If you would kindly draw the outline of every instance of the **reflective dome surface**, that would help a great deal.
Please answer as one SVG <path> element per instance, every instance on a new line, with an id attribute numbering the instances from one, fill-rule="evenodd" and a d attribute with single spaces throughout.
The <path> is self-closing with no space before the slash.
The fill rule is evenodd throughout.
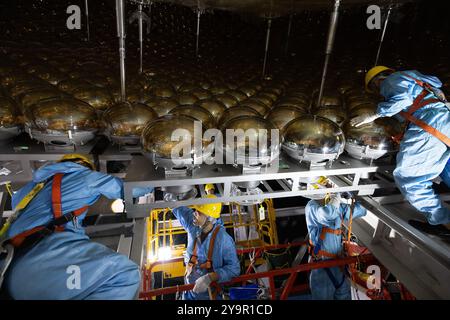
<path id="1" fill-rule="evenodd" d="M 93 107 L 97 110 L 105 110 L 113 104 L 114 100 L 112 95 L 107 89 L 93 86 L 87 87 L 80 87 L 76 89 L 72 93 L 74 97 L 87 103 Z"/>
<path id="2" fill-rule="evenodd" d="M 292 121 L 286 125 L 283 131 L 284 141 L 282 146 L 284 151 L 293 158 L 300 161 L 304 160 L 313 163 L 325 163 L 330 160 L 334 160 L 344 151 L 345 139 L 343 132 L 337 124 L 325 118 L 309 115 L 304 115 Z"/>
<path id="3" fill-rule="evenodd" d="M 197 101 L 198 103 L 199 98 L 192 93 L 179 93 L 175 98 L 179 103 L 181 105 L 191 105 L 196 103 Z"/>
<path id="4" fill-rule="evenodd" d="M 144 127 L 147 123 L 156 119 L 159 115 L 150 107 L 141 103 L 120 103 L 114 105 L 105 111 L 103 117 L 109 128 L 111 136 L 140 136 Z"/>
<path id="5" fill-rule="evenodd" d="M 330 106 L 332 107 L 322 107 L 317 110 L 316 115 L 326 118 L 334 122 L 340 126 L 343 124 L 346 119 L 346 114 L 340 107 L 336 107 Z"/>
<path id="6" fill-rule="evenodd" d="M 80 79 L 69 78 L 69 79 L 62 80 L 62 81 L 58 83 L 57 87 L 61 90 L 67 92 L 71 94 L 77 89 L 81 87 L 85 87 L 89 85 L 87 81 Z"/>
<path id="7" fill-rule="evenodd" d="M 300 109 L 294 107 L 286 106 L 278 106 L 280 107 L 276 107 L 269 112 L 265 117 L 267 119 L 271 121 L 278 129 L 282 130 L 286 124 L 295 119 L 305 114 L 305 112 Z"/>
<path id="8" fill-rule="evenodd" d="M 169 112 L 170 114 L 181 115 L 185 115 L 190 116 L 202 122 L 202 126 L 206 129 L 215 127 L 215 120 L 211 113 L 207 110 L 206 109 L 196 105 L 181 105 L 176 107 Z"/>
<path id="9" fill-rule="evenodd" d="M 13 100 L 7 97 L 3 96 L 0 95 L 0 127 L 8 127 L 15 126 L 18 124 L 19 120 L 18 118 L 19 114 L 17 106 Z"/>
<path id="10" fill-rule="evenodd" d="M 201 152 L 202 150 L 197 150 L 194 141 L 194 124 L 197 120 L 191 116 L 170 114 L 159 118 L 147 124 L 142 133 L 142 145 L 144 153 L 150 153 L 154 154 L 158 157 L 168 159 L 172 159 L 172 150 L 183 141 L 191 142 L 188 154 L 179 154 L 178 156 L 183 159 L 193 159 L 195 154 Z M 177 129 L 183 129 L 186 134 L 181 137 L 177 135 L 178 141 L 171 141 L 172 133 Z M 206 141 L 202 141 L 202 149 L 206 146 Z"/>
<path id="11" fill-rule="evenodd" d="M 41 131 L 66 131 L 70 130 L 75 131 L 96 131 L 99 125 L 95 109 L 85 102 L 76 99 L 66 98 L 59 99 L 52 99 L 44 100 L 32 106 L 27 112 L 27 116 L 31 122 L 33 127 Z"/>
<path id="12" fill-rule="evenodd" d="M 52 98 L 62 97 L 67 94 L 65 94 L 55 88 L 43 88 L 37 89 L 27 91 L 18 96 L 17 100 L 21 101 L 19 105 L 20 105 L 22 112 L 38 102 L 45 99 Z"/>
<path id="13" fill-rule="evenodd" d="M 292 97 L 288 97 L 290 98 L 279 99 L 281 100 L 277 101 L 273 108 L 280 107 L 293 107 L 301 109 L 305 112 L 307 112 L 309 108 L 309 104 L 308 104 L 307 100 L 300 98 Z"/>
<path id="14" fill-rule="evenodd" d="M 264 116 L 270 111 L 270 108 L 268 107 L 263 103 L 257 100 L 249 99 L 248 99 L 238 105 L 252 108 L 253 109 L 258 112 L 259 115 Z"/>
<path id="15" fill-rule="evenodd" d="M 220 118 L 227 109 L 224 104 L 214 99 L 205 99 L 198 102 L 199 106 L 204 108 L 210 112 L 216 120 L 219 120 Z"/>
<path id="16" fill-rule="evenodd" d="M 238 100 L 234 97 L 228 94 L 219 94 L 214 96 L 215 99 L 221 102 L 228 108 L 230 108 L 235 106 L 238 104 Z"/>
<path id="17" fill-rule="evenodd" d="M 152 98 L 145 101 L 145 104 L 149 106 L 156 112 L 157 112 L 158 116 L 163 116 L 167 114 L 174 108 L 178 106 L 179 104 L 175 99 L 171 98 Z"/>
<path id="18" fill-rule="evenodd" d="M 393 118 L 380 118 L 371 123 L 356 127 L 350 126 L 349 122 L 345 122 L 345 132 L 347 141 L 345 149 L 351 156 L 360 159 L 377 159 L 387 154 L 398 150 L 398 145 L 394 142 L 393 138 L 401 133 L 403 129 L 401 124 Z"/>
<path id="19" fill-rule="evenodd" d="M 322 97 L 319 107 L 342 106 L 341 100 L 339 96 L 334 94 L 324 94 Z M 314 101 L 317 102 L 317 99 Z"/>
<path id="20" fill-rule="evenodd" d="M 224 138 L 225 150 L 227 153 L 233 151 L 239 164 L 247 164 L 252 165 L 269 163 L 279 155 L 281 136 L 279 131 L 273 123 L 260 116 L 239 116 L 225 122 L 221 130 Z M 236 132 L 239 130 L 243 130 L 246 135 L 243 139 L 233 139 L 232 141 L 228 141 L 227 136 L 227 130 L 230 129 Z M 262 141 L 266 141 L 266 145 L 264 146 L 259 145 L 260 138 Z M 272 136 L 272 130 L 277 130 L 273 132 L 277 136 Z M 273 137 L 277 140 L 272 141 Z"/>
<path id="21" fill-rule="evenodd" d="M 231 108 L 225 110 L 218 123 L 220 127 L 223 127 L 225 123 L 237 117 L 244 116 L 259 116 L 258 112 L 252 108 L 243 106 L 239 106 Z"/>

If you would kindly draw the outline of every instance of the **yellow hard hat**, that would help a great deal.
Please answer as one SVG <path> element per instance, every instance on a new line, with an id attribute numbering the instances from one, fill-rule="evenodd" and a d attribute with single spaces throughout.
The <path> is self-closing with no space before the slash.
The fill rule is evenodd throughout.
<path id="1" fill-rule="evenodd" d="M 91 169 L 91 170 L 95 170 L 95 166 L 93 162 L 87 157 L 81 154 L 77 154 L 73 153 L 74 154 L 67 154 L 62 157 L 58 162 L 64 162 L 69 161 L 78 163 L 87 167 Z"/>
<path id="2" fill-rule="evenodd" d="M 213 184 L 206 184 L 205 187 L 205 192 L 209 192 L 211 190 L 215 190 L 215 188 Z"/>
<path id="3" fill-rule="evenodd" d="M 222 203 L 218 202 L 220 203 L 213 203 L 197 205 L 193 205 L 190 207 L 206 215 L 216 219 L 220 217 L 220 215 L 222 207 Z M 214 195 L 206 195 L 206 198 L 218 198 Z"/>
<path id="4" fill-rule="evenodd" d="M 379 74 L 387 70 L 394 71 L 394 70 L 388 67 L 384 66 L 376 66 L 372 68 L 366 73 L 365 80 L 365 87 L 368 92 L 370 92 L 371 91 L 368 86 L 371 80 Z"/>

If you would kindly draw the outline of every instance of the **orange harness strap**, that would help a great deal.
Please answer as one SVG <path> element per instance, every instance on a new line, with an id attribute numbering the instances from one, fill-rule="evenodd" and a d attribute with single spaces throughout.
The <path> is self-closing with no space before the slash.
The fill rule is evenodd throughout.
<path id="1" fill-rule="evenodd" d="M 308 249 L 310 254 L 316 257 L 320 257 L 321 256 L 329 258 L 337 258 L 338 256 L 337 254 L 333 254 L 328 252 L 324 250 L 319 250 L 315 256 L 314 253 L 314 246 L 313 241 L 309 240 L 310 245 Z M 323 226 L 321 231 L 320 238 L 322 241 L 326 239 L 325 238 L 327 233 L 337 235 L 341 235 L 343 230 L 339 229 L 334 229 Z"/>
<path id="2" fill-rule="evenodd" d="M 52 201 L 52 208 L 54 219 L 56 219 L 62 216 L 61 190 L 61 186 L 63 174 L 62 173 L 58 173 L 54 175 L 52 185 L 52 195 L 51 193 Z M 55 229 L 56 232 L 60 232 L 64 230 L 64 226 L 57 226 Z"/>
<path id="3" fill-rule="evenodd" d="M 433 103 L 440 102 L 440 100 L 435 98 L 425 100 L 425 97 L 429 92 L 425 89 L 431 86 L 427 83 L 419 80 L 405 73 L 401 73 L 409 78 L 413 80 L 420 86 L 424 88 L 420 94 L 415 98 L 413 104 L 406 112 L 401 110 L 400 115 L 408 121 L 420 127 L 424 130 L 438 139 L 445 144 L 450 147 L 450 138 L 441 132 L 422 121 L 413 116 L 412 114 L 424 106 Z M 403 138 L 403 134 L 393 137 L 394 141 L 398 142 Z"/>
<path id="4" fill-rule="evenodd" d="M 328 252 L 328 251 L 323 250 L 319 250 L 316 255 L 315 253 L 314 255 L 314 245 L 312 241 L 310 239 L 309 241 L 310 246 L 309 244 L 308 250 L 309 254 L 315 258 L 323 257 L 332 258 L 337 258 L 338 256 L 337 254 L 333 254 Z"/>
<path id="5" fill-rule="evenodd" d="M 51 196 L 53 216 L 55 220 L 63 216 L 61 199 L 61 184 L 63 175 L 62 173 L 58 173 L 53 176 L 52 185 L 52 192 Z M 16 247 L 19 247 L 25 240 L 29 236 L 44 229 L 46 226 L 39 226 L 21 233 L 10 239 L 11 244 Z M 81 208 L 73 211 L 73 216 L 77 217 L 83 213 L 88 209 L 88 205 Z M 60 232 L 64 230 L 64 225 L 58 225 L 54 227 L 56 232 Z"/>
<path id="6" fill-rule="evenodd" d="M 28 236 L 45 228 L 41 226 L 39 226 L 21 233 L 15 236 L 9 240 L 12 245 L 17 248 L 18 247 L 23 243 Z"/>
<path id="7" fill-rule="evenodd" d="M 219 231 L 219 227 L 216 227 L 213 232 L 210 241 L 208 251 L 207 261 L 204 263 L 199 265 L 200 268 L 208 270 L 212 268 L 212 259 L 215 241 L 216 238 Z M 193 253 L 188 264 L 192 267 L 198 264 L 197 247 L 197 240 L 195 240 L 193 251 Z"/>
<path id="8" fill-rule="evenodd" d="M 427 132 L 434 136 L 449 147 L 450 147 L 450 138 L 438 130 L 432 127 L 426 123 L 420 120 L 413 116 L 408 112 L 408 113 L 402 111 L 400 113 L 404 118 L 410 122 L 415 124 L 423 129 Z"/>

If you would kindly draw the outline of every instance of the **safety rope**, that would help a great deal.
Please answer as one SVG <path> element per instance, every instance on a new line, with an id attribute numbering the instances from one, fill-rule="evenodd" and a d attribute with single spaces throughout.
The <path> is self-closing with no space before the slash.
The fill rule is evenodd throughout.
<path id="1" fill-rule="evenodd" d="M 46 183 L 42 182 L 37 184 L 36 184 L 30 192 L 26 195 L 25 195 L 14 209 L 14 213 L 8 218 L 0 230 L 0 245 L 2 244 L 5 239 L 7 232 L 12 224 L 20 215 L 23 209 L 25 209 L 35 196 L 44 188 L 45 184 Z"/>

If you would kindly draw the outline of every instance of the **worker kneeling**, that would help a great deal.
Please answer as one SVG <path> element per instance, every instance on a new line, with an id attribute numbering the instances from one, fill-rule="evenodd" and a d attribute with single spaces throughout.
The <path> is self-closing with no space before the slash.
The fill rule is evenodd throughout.
<path id="1" fill-rule="evenodd" d="M 120 179 L 93 170 L 95 166 L 85 156 L 72 154 L 65 156 L 57 163 L 44 166 L 34 173 L 33 180 L 15 193 L 12 197 L 12 206 L 19 214 L 6 233 L 6 243 L 12 244 L 15 249 L 14 257 L 5 277 L 5 288 L 13 299 L 131 299 L 137 297 L 140 281 L 139 267 L 124 256 L 98 243 L 91 242 L 81 225 L 89 206 L 95 203 L 101 195 L 111 199 L 123 198 L 123 185 Z"/>
<path id="2" fill-rule="evenodd" d="M 353 219 L 366 215 L 366 209 L 356 202 L 353 206 L 343 202 L 339 193 L 327 196 L 322 200 L 310 200 L 306 206 L 305 211 L 307 226 L 310 238 L 310 260 L 317 261 L 338 258 L 343 255 L 342 230 L 343 221 L 349 221 L 351 215 Z M 344 267 L 332 267 L 312 270 L 310 274 L 310 288 L 313 300 L 351 300 L 351 294 L 349 281 L 346 276 Z"/>
<path id="3" fill-rule="evenodd" d="M 173 213 L 187 232 L 188 236 L 188 241 L 185 259 L 186 266 L 185 281 L 186 284 L 195 284 L 193 291 L 183 292 L 183 299 L 188 300 L 205 300 L 218 298 L 217 292 L 210 288 L 211 282 L 226 282 L 231 280 L 232 278 L 240 275 L 240 264 L 237 256 L 235 244 L 232 238 L 226 231 L 220 219 L 222 203 L 207 204 L 192 206 L 192 209 L 185 207 L 174 208 Z M 216 198 L 216 195 L 207 195 L 207 198 Z"/>

